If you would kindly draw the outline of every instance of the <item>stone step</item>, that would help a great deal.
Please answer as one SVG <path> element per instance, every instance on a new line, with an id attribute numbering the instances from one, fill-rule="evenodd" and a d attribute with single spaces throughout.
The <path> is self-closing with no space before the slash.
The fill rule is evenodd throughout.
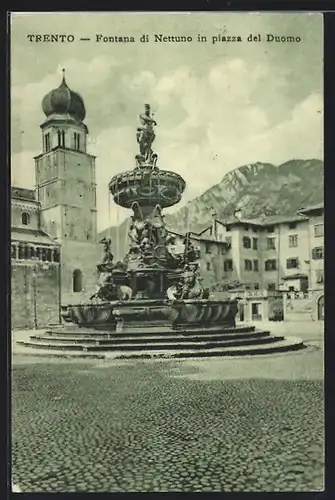
<path id="1" fill-rule="evenodd" d="M 269 344 L 262 344 L 246 346 L 238 346 L 219 348 L 215 348 L 203 350 L 188 350 L 183 352 L 177 351 L 167 351 L 163 352 L 153 351 L 149 353 L 145 351 L 139 352 L 116 353 L 115 358 L 119 359 L 123 359 L 127 358 L 131 359 L 142 358 L 165 358 L 163 357 L 174 358 L 201 357 L 230 356 L 239 356 L 263 354 L 272 354 L 278 352 L 287 352 L 302 349 L 305 347 L 301 339 L 292 337 L 282 338 L 278 337 L 279 341 Z"/>
<path id="2" fill-rule="evenodd" d="M 221 339 L 221 340 L 214 342 L 201 341 L 191 342 L 186 339 L 180 339 L 176 342 L 170 342 L 158 343 L 154 341 L 150 341 L 145 343 L 138 343 L 134 341 L 127 344 L 120 344 L 116 345 L 112 343 L 107 345 L 82 343 L 81 344 L 67 343 L 57 344 L 49 342 L 44 339 L 40 340 L 36 339 L 33 341 L 22 341 L 17 343 L 31 347 L 48 349 L 52 350 L 56 349 L 67 350 L 76 350 L 80 349 L 85 352 L 94 351 L 114 350 L 127 351 L 148 350 L 180 350 L 191 349 L 195 350 L 244 345 L 249 345 L 262 343 L 263 344 L 272 343 L 283 339 L 283 337 L 276 337 L 268 335 L 268 336 L 261 338 L 244 338 L 226 341 Z"/>
<path id="3" fill-rule="evenodd" d="M 157 334 L 148 336 L 137 335 L 135 336 L 119 337 L 115 334 L 111 333 L 107 338 L 102 338 L 82 336 L 65 335 L 61 336 L 55 336 L 47 334 L 43 335 L 34 335 L 30 336 L 30 340 L 45 341 L 52 343 L 81 343 L 105 345 L 114 345 L 131 342 L 146 344 L 152 342 L 158 343 L 163 342 L 180 342 L 203 341 L 210 342 L 245 339 L 260 338 L 266 337 L 270 335 L 270 331 L 257 331 L 247 333 L 230 334 L 224 333 L 213 335 L 193 334 L 187 333 L 178 335 L 171 333 L 161 335 Z"/>
<path id="4" fill-rule="evenodd" d="M 36 356 L 39 357 L 67 358 L 71 359 L 73 358 L 86 360 L 87 359 L 106 359 L 106 352 L 101 352 L 97 353 L 85 352 L 81 350 L 75 351 L 71 351 L 67 352 L 63 350 L 36 349 L 36 346 L 32 347 L 27 346 L 23 344 L 18 350 L 17 346 L 12 352 L 12 355 L 26 356 L 31 358 Z"/>
<path id="5" fill-rule="evenodd" d="M 138 338 L 139 334 L 147 337 L 152 336 L 154 337 L 158 334 L 171 335 L 175 336 L 181 334 L 192 334 L 208 336 L 215 334 L 223 334 L 228 335 L 244 333 L 251 333 L 255 331 L 255 326 L 224 327 L 219 326 L 207 328 L 195 327 L 188 327 L 186 333 L 185 329 L 173 329 L 169 327 L 160 326 L 152 327 L 148 325 L 143 327 L 124 327 L 123 332 L 111 331 L 104 331 L 75 326 L 68 326 L 64 325 L 64 326 L 50 330 L 48 328 L 45 332 L 48 336 L 59 337 L 63 337 L 67 336 L 71 337 L 104 338 L 109 339 L 111 335 L 115 338 Z"/>
<path id="6" fill-rule="evenodd" d="M 194 350 L 190 349 L 184 350 L 171 350 L 149 351 L 145 350 L 141 351 L 130 351 L 126 352 L 118 351 L 105 351 L 98 354 L 83 353 L 83 350 L 69 351 L 57 350 L 51 351 L 47 349 L 41 349 L 36 352 L 35 347 L 31 348 L 26 345 L 22 355 L 25 351 L 29 356 L 35 355 L 53 357 L 76 358 L 87 358 L 132 359 L 142 359 L 187 358 L 194 357 L 198 358 L 213 357 L 248 356 L 282 353 L 299 350 L 306 347 L 301 339 L 293 337 L 288 337 L 269 344 L 257 344 L 257 345 L 226 347 Z"/>

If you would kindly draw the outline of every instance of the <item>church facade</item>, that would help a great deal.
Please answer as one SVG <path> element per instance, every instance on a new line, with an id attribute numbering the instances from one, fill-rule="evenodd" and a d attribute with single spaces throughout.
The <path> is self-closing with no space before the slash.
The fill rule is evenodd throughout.
<path id="1" fill-rule="evenodd" d="M 11 314 L 12 328 L 41 328 L 49 324 L 57 324 L 60 320 L 60 245 L 42 230 L 41 207 L 36 200 L 34 190 L 18 188 L 12 188 L 11 193 Z"/>
<path id="2" fill-rule="evenodd" d="M 96 197 L 95 158 L 87 152 L 87 143 L 88 129 L 84 121 L 86 114 L 84 102 L 81 96 L 69 88 L 63 76 L 60 86 L 47 94 L 42 101 L 42 108 L 46 118 L 41 125 L 42 144 L 41 153 L 35 157 L 35 190 L 12 188 L 12 327 L 41 327 L 59 321 L 59 304 L 74 304 L 88 299 L 95 291 L 97 280 L 96 264 L 101 256 L 101 248 L 97 241 L 97 220 Z M 39 313 L 48 297 L 48 284 L 41 286 L 36 282 L 34 314 L 41 317 L 34 320 L 18 321 L 16 316 L 21 304 L 25 303 L 24 311 L 29 309 L 27 293 L 19 293 L 22 268 L 32 261 L 36 272 L 36 263 L 44 263 L 38 267 L 38 272 L 45 275 L 50 271 L 50 263 L 59 267 L 53 279 L 47 282 L 59 299 L 52 298 L 57 310 L 57 318 L 52 315 L 47 322 Z M 46 250 L 37 251 L 28 249 L 31 243 L 38 245 L 43 241 Z M 50 260 L 55 248 L 59 250 L 57 260 Z M 18 213 L 18 202 L 22 208 L 22 214 Z M 36 233 L 31 241 L 29 235 L 32 231 Z"/>

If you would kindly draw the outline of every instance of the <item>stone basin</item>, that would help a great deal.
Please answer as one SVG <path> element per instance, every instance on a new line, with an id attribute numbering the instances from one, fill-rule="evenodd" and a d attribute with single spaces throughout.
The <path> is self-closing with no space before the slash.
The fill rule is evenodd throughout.
<path id="1" fill-rule="evenodd" d="M 118 324 L 126 328 L 137 327 L 169 327 L 173 329 L 183 329 L 219 327 L 235 326 L 235 319 L 238 309 L 236 300 L 189 299 L 177 301 L 144 299 L 138 300 L 134 299 L 127 301 L 118 301 L 98 303 L 90 303 L 62 306 L 62 316 L 64 321 L 84 327 L 90 327 L 99 329 L 104 328 L 114 332 Z"/>
<path id="2" fill-rule="evenodd" d="M 115 305 L 117 302 L 102 302 L 100 303 L 92 303 L 80 304 L 61 306 L 61 315 L 64 321 L 68 323 L 73 323 L 82 326 L 92 327 L 96 326 L 109 327 L 115 330 L 116 320 L 114 314 Z"/>

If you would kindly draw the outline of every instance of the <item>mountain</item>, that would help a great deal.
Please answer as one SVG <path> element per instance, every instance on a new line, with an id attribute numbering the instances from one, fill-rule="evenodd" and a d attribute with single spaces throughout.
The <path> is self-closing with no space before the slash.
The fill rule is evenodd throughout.
<path id="1" fill-rule="evenodd" d="M 225 175 L 220 183 L 213 186 L 201 195 L 174 213 L 166 215 L 167 227 L 177 231 L 185 232 L 185 222 L 188 218 L 189 229 L 197 233 L 211 223 L 212 213 L 216 212 L 216 219 L 223 219 L 239 210 L 243 218 L 251 218 L 263 215 L 293 215 L 304 206 L 315 204 L 323 201 L 323 161 L 315 159 L 309 160 L 292 160 L 278 166 L 272 164 L 259 162 L 238 167 Z M 118 230 L 114 227 L 100 233 L 100 237 L 110 235 L 113 241 L 113 248 L 119 259 L 125 253 L 129 220 L 122 222 Z M 119 252 L 116 251 L 118 233 Z"/>
<path id="2" fill-rule="evenodd" d="M 241 211 L 241 216 L 245 218 L 257 217 L 263 214 L 268 215 L 293 215 L 303 206 L 323 201 L 323 162 L 319 160 L 292 160 L 278 166 L 267 163 L 256 163 L 239 167 L 226 174 L 220 183 L 213 186 L 201 195 L 190 202 L 187 207 L 182 208 L 174 213 L 166 216 L 166 221 L 169 227 L 176 229 L 184 229 L 188 209 L 188 219 L 191 230 L 198 231 L 211 222 L 211 213 L 216 212 L 216 219 L 222 219 L 231 215 L 237 210 Z"/>

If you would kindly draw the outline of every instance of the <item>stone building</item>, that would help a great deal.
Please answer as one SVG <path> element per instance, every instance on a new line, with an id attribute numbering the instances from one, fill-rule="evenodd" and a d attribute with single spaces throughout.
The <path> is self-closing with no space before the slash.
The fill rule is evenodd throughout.
<path id="1" fill-rule="evenodd" d="M 267 299 L 266 291 L 276 292 L 281 291 L 283 295 L 285 315 L 286 319 L 323 319 L 323 272 L 324 264 L 323 219 L 323 203 L 300 210 L 298 214 L 290 216 L 269 216 L 261 218 L 248 219 L 233 217 L 224 220 L 216 220 L 198 236 L 203 239 L 207 235 L 218 241 L 224 241 L 229 244 L 230 248 L 224 255 L 221 261 L 221 265 L 224 269 L 224 283 L 240 283 L 239 292 L 259 290 L 259 298 Z M 250 306 L 254 308 L 254 316 L 258 315 L 255 304 Z M 279 308 L 277 298 L 276 307 Z"/>
<path id="2" fill-rule="evenodd" d="M 40 204 L 43 227 L 61 246 L 61 291 L 62 303 L 77 303 L 87 299 L 95 290 L 97 281 L 96 264 L 101 256 L 101 249 L 97 242 L 96 182 L 95 175 L 95 157 L 87 153 L 87 143 L 88 129 L 84 121 L 86 114 L 84 102 L 81 96 L 68 88 L 64 75 L 60 86 L 47 94 L 42 100 L 42 108 L 46 118 L 40 126 L 42 134 L 42 151 L 35 159 L 36 193 L 37 199 Z"/>
<path id="3" fill-rule="evenodd" d="M 40 203 L 36 201 L 34 190 L 17 188 L 13 187 L 11 191 L 11 308 L 11 320 L 13 328 L 40 328 L 52 323 L 57 324 L 60 320 L 60 251 L 59 244 L 43 231 L 41 221 L 41 208 Z"/>
<path id="4" fill-rule="evenodd" d="M 212 237 L 195 233 L 190 233 L 190 240 L 194 245 L 200 249 L 200 265 L 201 275 L 203 279 L 202 285 L 206 288 L 210 288 L 216 283 L 220 283 L 224 280 L 225 274 L 224 266 L 222 264 L 224 260 L 224 257 L 230 249 L 229 245 L 224 241 L 220 241 Z M 182 242 L 185 236 L 175 231 L 167 231 L 176 238 L 176 243 L 182 246 Z"/>
<path id="5" fill-rule="evenodd" d="M 308 249 L 309 275 L 309 291 L 312 302 L 312 315 L 315 320 L 324 320 L 324 208 L 323 204 L 317 204 L 312 206 L 308 206 L 300 210 L 300 213 L 308 217 L 308 238 L 309 242 Z"/>

